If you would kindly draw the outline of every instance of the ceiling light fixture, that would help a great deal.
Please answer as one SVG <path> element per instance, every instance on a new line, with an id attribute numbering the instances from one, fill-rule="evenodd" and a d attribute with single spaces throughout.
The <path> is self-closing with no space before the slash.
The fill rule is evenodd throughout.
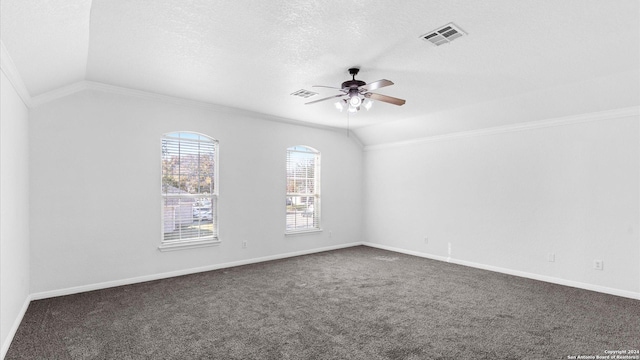
<path id="1" fill-rule="evenodd" d="M 363 101 L 363 105 L 364 107 L 367 111 L 370 110 L 373 104 L 373 101 L 368 98 L 367 98 Z"/>
<path id="2" fill-rule="evenodd" d="M 356 108 L 360 106 L 362 102 L 362 100 L 359 96 L 355 95 L 352 95 L 349 100 L 349 102 L 350 106 L 355 107 L 357 107 Z"/>

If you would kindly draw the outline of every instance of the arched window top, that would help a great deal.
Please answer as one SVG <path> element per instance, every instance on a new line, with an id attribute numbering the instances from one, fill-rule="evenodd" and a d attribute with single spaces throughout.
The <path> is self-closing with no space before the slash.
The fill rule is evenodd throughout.
<path id="1" fill-rule="evenodd" d="M 213 138 L 206 135 L 195 132 L 183 131 L 178 132 L 174 132 L 163 134 L 163 139 L 174 139 L 182 141 L 187 141 L 208 142 L 217 142 L 217 140 Z"/>
<path id="2" fill-rule="evenodd" d="M 319 154 L 319 151 L 309 146 L 303 145 L 295 145 L 288 148 L 286 149 L 289 151 L 294 151 L 304 153 L 306 152 L 307 153 Z"/>
<path id="3" fill-rule="evenodd" d="M 314 163 L 319 166 L 320 156 L 320 152 L 312 147 L 304 145 L 296 145 L 287 148 L 287 162 L 288 166 L 293 166 L 293 164 L 300 162 L 310 163 Z"/>

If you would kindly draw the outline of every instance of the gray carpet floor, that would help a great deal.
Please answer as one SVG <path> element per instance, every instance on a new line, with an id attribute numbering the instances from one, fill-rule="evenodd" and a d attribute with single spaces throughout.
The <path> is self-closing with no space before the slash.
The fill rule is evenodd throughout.
<path id="1" fill-rule="evenodd" d="M 561 359 L 581 355 L 604 355 L 607 350 L 631 350 L 640 348 L 640 301 L 526 279 L 367 247 L 361 246 L 345 249 L 54 298 L 31 302 L 5 359 L 424 359 Z"/>

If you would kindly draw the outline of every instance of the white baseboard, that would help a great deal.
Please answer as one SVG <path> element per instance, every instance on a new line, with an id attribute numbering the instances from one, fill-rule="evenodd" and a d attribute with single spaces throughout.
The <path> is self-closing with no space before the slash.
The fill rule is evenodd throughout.
<path id="1" fill-rule="evenodd" d="M 27 295 L 24 302 L 22 307 L 19 312 L 18 315 L 14 321 L 12 327 L 10 328 L 6 338 L 2 346 L 0 353 L 0 359 L 4 359 L 8 351 L 14 337 L 22 321 L 32 299 L 31 295 Z"/>
<path id="2" fill-rule="evenodd" d="M 299 251 L 248 259 L 188 269 L 136 277 L 74 287 L 35 293 L 30 295 L 32 300 L 37 300 L 97 290 L 120 286 L 157 280 L 179 276 L 209 271 L 275 260 L 339 249 L 362 245 L 361 241 L 352 243 L 342 244 L 325 247 Z"/>
<path id="3" fill-rule="evenodd" d="M 362 245 L 368 246 L 381 249 L 420 257 L 457 264 L 500 273 L 552 283 L 560 285 L 583 289 L 633 299 L 640 300 L 640 293 L 579 282 L 553 277 L 504 268 L 456 259 L 419 252 L 370 242 L 363 242 Z"/>

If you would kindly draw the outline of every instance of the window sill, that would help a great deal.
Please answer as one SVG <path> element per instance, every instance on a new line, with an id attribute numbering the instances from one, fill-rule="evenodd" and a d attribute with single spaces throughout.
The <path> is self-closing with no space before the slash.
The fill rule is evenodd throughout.
<path id="1" fill-rule="evenodd" d="M 206 247 L 218 245 L 222 242 L 217 238 L 211 238 L 209 239 L 194 240 L 186 241 L 170 242 L 164 243 L 158 246 L 158 249 L 163 252 L 168 251 L 172 251 L 189 249 Z"/>
<path id="2" fill-rule="evenodd" d="M 291 236 L 304 235 L 308 235 L 316 233 L 320 233 L 324 230 L 320 228 L 320 229 L 303 230 L 295 231 L 287 231 L 285 232 L 285 236 Z"/>

